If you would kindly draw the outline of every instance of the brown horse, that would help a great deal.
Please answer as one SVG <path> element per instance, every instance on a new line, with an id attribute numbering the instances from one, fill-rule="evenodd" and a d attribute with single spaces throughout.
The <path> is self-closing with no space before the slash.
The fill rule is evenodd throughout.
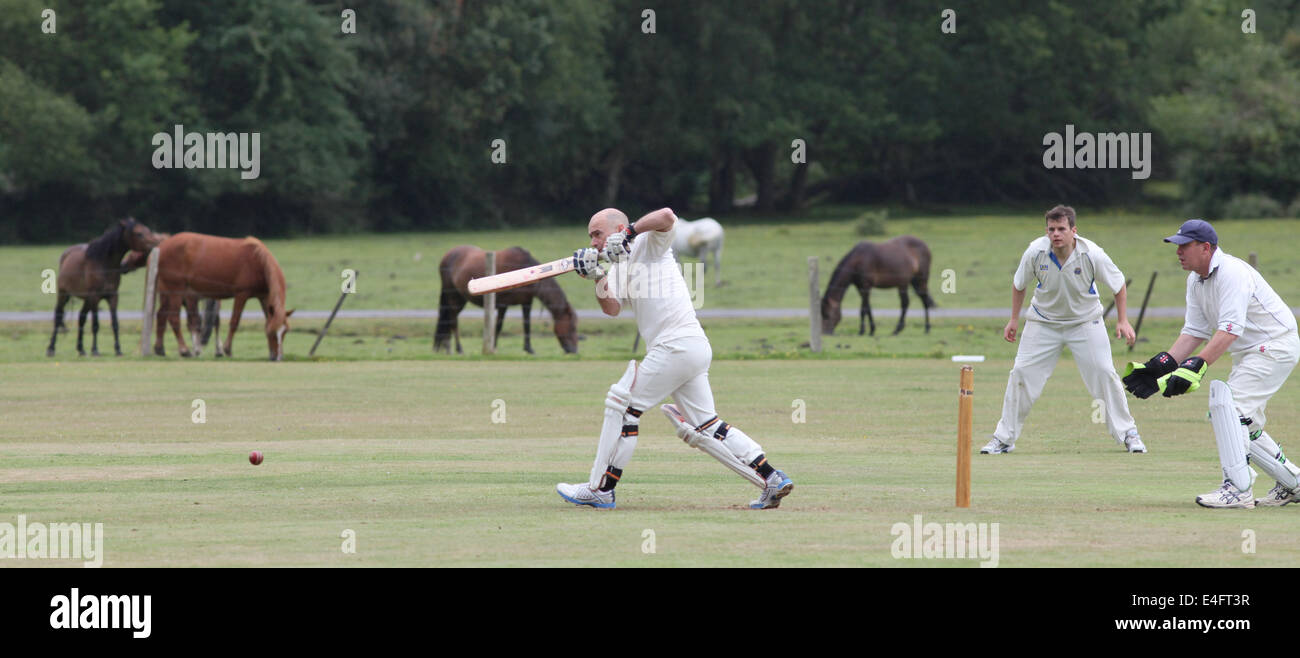
<path id="1" fill-rule="evenodd" d="M 54 357 L 56 340 L 60 328 L 66 329 L 63 320 L 64 308 L 70 297 L 78 297 L 84 300 L 79 316 L 77 352 L 84 357 L 83 338 L 85 321 L 88 312 L 92 312 L 92 356 L 99 356 L 97 345 L 97 333 L 99 328 L 98 305 L 101 299 L 108 301 L 116 355 L 121 356 L 117 311 L 118 291 L 122 270 L 120 263 L 127 252 L 133 250 L 147 251 L 158 243 L 158 238 L 144 225 L 128 217 L 112 225 L 104 234 L 88 243 L 79 244 L 65 250 L 60 258 L 57 280 L 57 299 L 54 314 L 54 329 L 47 351 L 47 356 Z"/>
<path id="2" fill-rule="evenodd" d="M 206 348 L 215 333 L 219 343 L 219 300 L 202 298 L 199 300 L 203 303 L 202 314 L 202 330 L 198 342 L 200 349 Z M 121 262 L 121 267 L 124 274 L 147 265 L 150 251 L 129 251 Z M 155 237 L 161 242 L 171 237 L 171 233 L 164 233 L 154 232 Z"/>
<path id="3" fill-rule="evenodd" d="M 163 339 L 166 323 L 170 323 L 179 345 L 179 352 L 184 358 L 191 355 L 180 330 L 179 311 L 183 303 L 187 311 L 187 323 L 198 355 L 198 298 L 221 299 L 234 298 L 231 318 L 224 347 L 217 345 L 217 356 L 232 356 L 232 341 L 239 324 L 244 305 L 249 298 L 258 298 L 266 318 L 265 330 L 271 361 L 283 360 L 283 338 L 289 327 L 288 318 L 293 312 L 285 307 L 285 278 L 275 258 L 261 241 L 254 238 L 233 239 L 186 232 L 177 234 L 161 243 L 157 283 L 159 298 L 156 327 L 155 354 L 164 356 Z"/>
<path id="4" fill-rule="evenodd" d="M 909 302 L 907 287 L 909 283 L 920 297 L 925 309 L 925 332 L 930 330 L 929 309 L 936 305 L 927 290 L 931 260 L 930 250 L 922 240 L 913 236 L 901 236 L 882 243 L 860 242 L 842 259 L 833 272 L 826 292 L 821 301 L 822 333 L 830 336 L 841 319 L 841 302 L 847 288 L 851 284 L 857 287 L 862 299 L 859 336 L 866 332 L 866 322 L 870 321 L 870 332 L 874 336 L 875 324 L 870 310 L 869 297 L 872 287 L 886 288 L 898 287 L 900 296 L 900 316 L 894 335 L 903 330 Z"/>
<path id="5" fill-rule="evenodd" d="M 457 353 L 462 353 L 458 327 L 458 315 L 468 302 L 482 307 L 483 297 L 468 294 L 468 280 L 486 275 L 485 251 L 469 244 L 452 248 L 443 258 L 439 266 L 442 285 L 439 304 L 439 312 L 433 350 L 450 352 L 450 338 L 454 333 Z M 523 310 L 524 334 L 524 351 L 534 354 L 530 340 L 530 316 L 534 297 L 539 298 L 553 316 L 555 333 L 565 353 L 577 353 L 577 315 L 554 279 L 546 279 L 536 283 L 496 293 L 496 305 L 498 312 L 495 335 L 499 338 L 507 306 L 521 305 Z M 497 274 L 540 264 L 528 251 L 520 247 L 513 247 L 495 252 L 495 263 Z"/>

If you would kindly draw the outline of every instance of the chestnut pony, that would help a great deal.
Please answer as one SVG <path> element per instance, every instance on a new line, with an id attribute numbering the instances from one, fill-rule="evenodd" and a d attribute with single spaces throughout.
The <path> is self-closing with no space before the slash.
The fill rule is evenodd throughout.
<path id="1" fill-rule="evenodd" d="M 217 356 L 231 356 L 233 337 L 238 327 L 245 302 L 250 298 L 258 298 L 266 318 L 265 331 L 271 361 L 283 360 L 283 340 L 289 328 L 288 317 L 294 312 L 285 308 L 285 278 L 275 258 L 261 241 L 251 236 L 238 240 L 183 231 L 161 242 L 157 284 L 159 299 L 154 354 L 164 355 L 163 338 L 166 323 L 170 323 L 177 340 L 181 357 L 192 356 L 180 331 L 179 310 L 183 303 L 187 311 L 187 324 L 198 356 L 198 299 L 205 298 L 217 300 L 234 297 L 233 307 L 224 347 L 217 343 Z"/>

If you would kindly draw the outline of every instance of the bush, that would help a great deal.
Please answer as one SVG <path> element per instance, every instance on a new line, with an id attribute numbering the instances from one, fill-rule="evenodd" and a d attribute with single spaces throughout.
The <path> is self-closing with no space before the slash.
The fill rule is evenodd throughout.
<path id="1" fill-rule="evenodd" d="M 1287 210 L 1286 217 L 1293 218 L 1300 218 L 1300 195 L 1297 196 L 1290 205 Z"/>
<path id="2" fill-rule="evenodd" d="M 855 226 L 855 231 L 858 236 L 877 236 L 886 234 L 886 222 L 888 218 L 888 209 L 878 211 L 868 211 L 859 216 Z"/>
<path id="3" fill-rule="evenodd" d="M 1285 216 L 1286 210 L 1281 203 L 1266 195 L 1257 193 L 1235 195 L 1223 206 L 1222 217 L 1236 219 L 1272 218 Z"/>

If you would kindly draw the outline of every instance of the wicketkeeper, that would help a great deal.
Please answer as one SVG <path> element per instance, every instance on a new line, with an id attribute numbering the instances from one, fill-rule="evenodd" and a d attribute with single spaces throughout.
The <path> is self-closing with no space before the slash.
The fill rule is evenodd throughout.
<path id="1" fill-rule="evenodd" d="M 1078 235 L 1074 209 L 1060 204 L 1045 213 L 1045 235 L 1034 240 L 1025 251 L 1013 278 L 1011 318 L 1004 330 L 1004 339 L 1013 343 L 1028 283 L 1036 283 L 1028 315 L 1005 393 L 1002 414 L 990 441 L 979 451 L 983 454 L 1001 454 L 1013 451 L 1026 418 L 1053 371 L 1064 347 L 1070 348 L 1088 392 L 1103 403 L 1104 418 L 1113 439 L 1131 453 L 1146 453 L 1113 363 L 1096 282 L 1102 282 L 1114 292 L 1118 319 L 1116 335 L 1132 345 L 1136 337 L 1127 317 L 1125 277 L 1101 247 Z"/>
<path id="2" fill-rule="evenodd" d="M 710 455 L 760 489 L 762 494 L 748 505 L 754 509 L 774 508 L 794 489 L 792 480 L 768 462 L 761 447 L 744 432 L 717 417 L 707 374 L 713 352 L 697 319 L 684 279 L 671 251 L 677 216 L 666 207 L 629 224 L 627 216 L 614 208 L 597 212 L 589 222 L 590 247 L 577 250 L 574 255 L 575 271 L 595 283 L 596 299 L 607 316 L 617 316 L 624 307 L 632 308 L 640 335 L 646 339 L 647 353 L 640 363 L 630 360 L 622 377 L 606 392 L 604 419 L 588 483 L 557 484 L 558 495 L 572 503 L 600 508 L 615 508 L 615 488 L 633 454 L 639 434 L 639 421 L 644 411 L 671 395 L 676 403 L 660 407 L 686 443 Z M 598 260 L 603 256 L 610 265 L 608 269 Z"/>
<path id="3" fill-rule="evenodd" d="M 1214 379 L 1209 386 L 1209 410 L 1224 477 L 1223 485 L 1216 491 L 1195 498 L 1201 506 L 1215 508 L 1251 508 L 1259 506 L 1279 506 L 1296 501 L 1300 482 L 1300 469 L 1287 459 L 1279 445 L 1264 429 L 1266 403 L 1281 388 L 1300 357 L 1300 343 L 1295 316 L 1256 269 L 1219 248 L 1217 233 L 1208 222 L 1194 218 L 1182 224 L 1178 233 L 1163 240 L 1178 245 L 1177 253 L 1182 269 L 1187 270 L 1185 323 L 1174 345 L 1143 363 L 1131 363 L 1125 370 L 1124 384 L 1136 397 L 1146 399 L 1159 391 L 1166 398 L 1198 390 L 1210 367 L 1227 351 L 1232 355 L 1232 368 L 1226 383 Z M 1251 490 L 1256 473 L 1249 467 L 1252 462 L 1277 481 L 1264 498 L 1254 499 Z M 1197 356 L 1189 355 L 1208 340 Z"/>

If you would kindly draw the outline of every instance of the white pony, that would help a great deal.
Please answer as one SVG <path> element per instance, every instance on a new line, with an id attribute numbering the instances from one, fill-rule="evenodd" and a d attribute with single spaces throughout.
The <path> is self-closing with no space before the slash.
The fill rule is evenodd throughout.
<path id="1" fill-rule="evenodd" d="M 721 256 L 724 240 L 724 229 L 715 219 L 705 217 L 692 222 L 679 219 L 672 248 L 679 264 L 683 254 L 703 261 L 706 275 L 709 267 L 706 256 L 711 254 L 715 271 L 715 287 L 721 285 Z"/>

